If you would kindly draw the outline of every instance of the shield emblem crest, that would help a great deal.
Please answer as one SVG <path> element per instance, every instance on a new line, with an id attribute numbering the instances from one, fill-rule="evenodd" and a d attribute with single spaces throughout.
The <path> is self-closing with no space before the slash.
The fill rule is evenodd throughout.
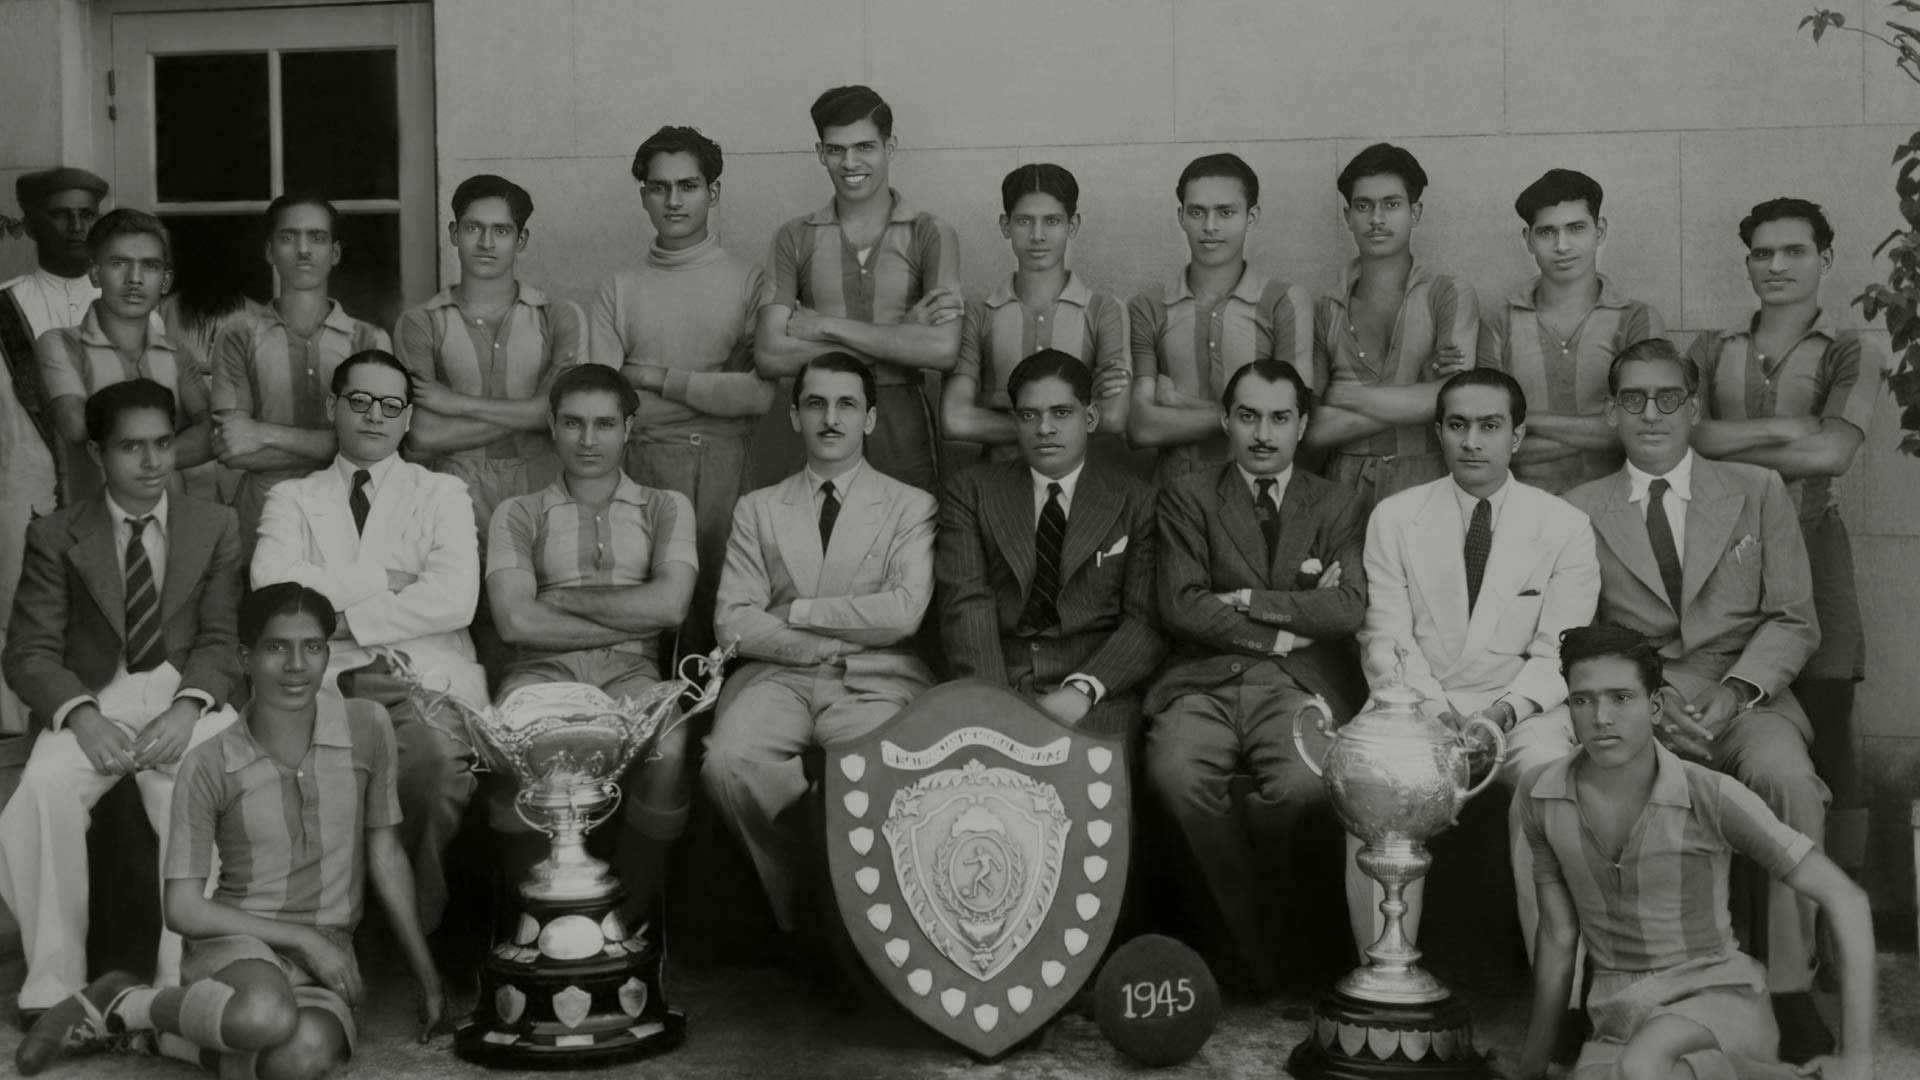
<path id="1" fill-rule="evenodd" d="M 1130 788 L 1118 737 L 1095 735 L 1062 724 L 1006 688 L 965 679 L 934 688 L 869 735 L 827 749 L 825 777 L 828 866 L 841 914 L 863 959 L 890 993 L 915 1015 L 974 1054 L 991 1059 L 1025 1038 L 1058 1013 L 1087 980 L 1111 936 L 1125 885 L 1130 844 Z"/>

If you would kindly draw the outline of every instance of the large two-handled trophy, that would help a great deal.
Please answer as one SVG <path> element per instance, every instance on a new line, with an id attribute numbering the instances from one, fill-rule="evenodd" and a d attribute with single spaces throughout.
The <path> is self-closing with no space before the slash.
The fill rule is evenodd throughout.
<path id="1" fill-rule="evenodd" d="M 515 809 L 527 824 L 550 837 L 551 849 L 519 886 L 522 907 L 514 933 L 491 949 L 484 962 L 475 1014 L 456 1032 L 455 1051 L 464 1059 L 488 1067 L 522 1069 L 592 1068 L 633 1060 L 674 1048 L 684 1039 L 685 1015 L 667 1004 L 662 990 L 663 944 L 659 926 L 625 926 L 619 913 L 628 893 L 606 862 L 587 853 L 585 835 L 616 812 L 621 794 L 619 780 L 661 733 L 715 703 L 732 646 L 684 659 L 677 679 L 663 680 L 635 698 L 616 699 L 583 682 L 535 684 L 515 690 L 493 708 L 477 709 L 453 695 L 431 692 L 411 669 L 401 669 L 430 716 L 456 714 L 483 767 L 516 780 Z"/>
<path id="2" fill-rule="evenodd" d="M 1494 766 L 1479 784 L 1470 786 L 1469 750 L 1463 733 L 1419 712 L 1425 698 L 1404 682 L 1404 652 L 1395 682 L 1374 693 L 1374 706 L 1335 731 L 1326 704 L 1317 700 L 1309 706 L 1320 713 L 1319 730 L 1333 738 L 1320 763 L 1311 760 L 1296 716 L 1294 738 L 1302 759 L 1325 780 L 1335 809 L 1346 828 L 1363 842 L 1357 865 L 1384 888 L 1384 928 L 1361 964 L 1315 1000 L 1310 1032 L 1289 1057 L 1288 1070 L 1304 1080 L 1378 1080 L 1389 1077 L 1479 1080 L 1493 1076 L 1485 1058 L 1474 1048 L 1469 1010 L 1437 978 L 1417 964 L 1421 954 L 1404 932 L 1404 890 L 1424 875 L 1431 864 L 1425 842 L 1454 823 L 1462 805 L 1491 781 L 1507 748 L 1499 726 L 1477 716 L 1467 726 L 1488 728 L 1495 748 Z"/>

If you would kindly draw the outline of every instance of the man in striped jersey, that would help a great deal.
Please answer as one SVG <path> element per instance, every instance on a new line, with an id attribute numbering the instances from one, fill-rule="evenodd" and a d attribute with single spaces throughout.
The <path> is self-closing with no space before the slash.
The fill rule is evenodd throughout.
<path id="1" fill-rule="evenodd" d="M 1654 734 L 1677 720 L 1663 689 L 1664 657 L 1637 631 L 1603 625 L 1570 629 L 1561 636 L 1561 664 L 1579 750 L 1532 773 L 1516 797 L 1516 817 L 1532 849 L 1541 916 L 1531 1021 L 1513 1076 L 1522 1080 L 1543 1078 L 1574 976 L 1575 945 L 1584 939 L 1596 968 L 1588 1001 L 1594 1029 L 1574 1068 L 1575 1080 L 1615 1077 L 1791 1077 L 1795 1072 L 1780 1065 L 1779 1035 L 1765 1000 L 1766 972 L 1736 946 L 1727 904 L 1730 856 L 1744 854 L 1797 894 L 1827 910 L 1840 935 L 1844 1048 L 1800 1072 L 1833 1080 L 1865 1080 L 1872 1075 L 1875 1009 L 1873 925 L 1865 894 L 1803 835 L 1781 821 L 1755 793 L 1734 778 L 1676 756 Z"/>
<path id="2" fill-rule="evenodd" d="M 1628 345 L 1663 334 L 1661 315 L 1649 304 L 1620 295 L 1596 264 L 1606 238 L 1607 222 L 1601 215 L 1603 192 L 1599 183 L 1581 172 L 1552 168 L 1518 194 L 1514 207 L 1523 222 L 1522 238 L 1540 273 L 1484 316 L 1480 326 L 1477 365 L 1504 370 L 1519 382 L 1531 403 L 1526 437 L 1511 464 L 1519 480 L 1556 494 L 1615 471 L 1622 461 L 1618 437 L 1604 417 L 1607 372 L 1613 357 Z"/>
<path id="3" fill-rule="evenodd" d="M 837 351 L 850 352 L 873 369 L 880 396 L 872 403 L 879 420 L 867 443 L 867 457 L 878 470 L 925 491 L 937 490 L 938 470 L 933 416 L 926 397 L 924 371 L 951 371 L 959 351 L 960 319 L 930 320 L 918 318 L 915 309 L 928 294 L 959 287 L 959 242 L 950 224 L 913 207 L 887 183 L 896 146 L 891 108 L 872 88 L 855 84 L 825 91 L 810 111 L 817 133 L 816 153 L 834 188 L 833 201 L 814 213 L 786 222 L 775 236 L 769 256 L 770 301 L 759 311 L 755 352 L 758 369 L 767 378 L 795 376 L 814 356 Z"/>
<path id="4" fill-rule="evenodd" d="M 1365 507 L 1402 490 L 1447 474 L 1433 423 L 1438 389 L 1446 377 L 1473 364 L 1479 331 L 1477 298 L 1467 282 L 1436 272 L 1410 252 L 1411 235 L 1421 220 L 1427 175 L 1410 152 L 1383 142 L 1365 148 L 1346 165 L 1336 183 L 1345 205 L 1344 220 L 1359 250 L 1336 292 L 1319 298 L 1314 315 L 1314 367 L 1324 381 L 1322 395 L 1306 437 L 1308 447 L 1332 452 L 1324 475 L 1359 494 Z"/>
<path id="5" fill-rule="evenodd" d="M 1852 719 L 1855 683 L 1864 677 L 1865 649 L 1850 540 L 1838 504 L 1835 482 L 1852 467 L 1873 416 L 1887 362 L 1880 346 L 1853 330 L 1842 331 L 1820 302 L 1820 286 L 1832 268 L 1834 231 L 1820 207 L 1804 199 L 1780 198 L 1761 203 L 1739 224 L 1740 236 L 1748 248 L 1747 272 L 1761 307 L 1747 326 L 1700 334 L 1689 351 L 1702 375 L 1701 396 L 1706 415 L 1696 431 L 1695 446 L 1702 455 L 1774 468 L 1786 480 L 1807 545 L 1821 644 L 1793 682 L 1793 690 L 1813 725 L 1812 759 L 1832 794 L 1826 840 L 1828 853 L 1842 866 L 1855 870 L 1864 863 L 1867 816 L 1854 748 Z M 1796 1061 L 1831 1043 L 1807 996 L 1810 974 L 1769 958 L 1783 1034 L 1783 1052 Z"/>
<path id="6" fill-rule="evenodd" d="M 1289 362 L 1314 390 L 1320 385 L 1311 362 L 1311 306 L 1305 289 L 1254 271 L 1245 260 L 1245 244 L 1260 212 L 1258 175 L 1237 155 L 1222 153 L 1197 158 L 1184 169 L 1176 185 L 1179 224 L 1188 244 L 1190 263 L 1162 287 L 1141 293 L 1129 305 L 1133 384 L 1127 427 L 1130 443 L 1159 449 L 1158 483 L 1212 468 L 1231 457 L 1224 425 L 1223 390 L 1236 372 L 1256 360 Z"/>
<path id="7" fill-rule="evenodd" d="M 958 363 L 942 382 L 941 425 L 945 437 L 982 444 L 986 458 L 998 461 L 1019 460 L 1018 427 L 1008 389 L 1009 374 L 1023 359 L 1050 348 L 1078 357 L 1094 374 L 1099 433 L 1124 434 L 1130 373 L 1125 308 L 1110 294 L 1095 291 L 1066 268 L 1067 249 L 1080 224 L 1077 181 L 1067 169 L 1053 163 L 1021 165 L 1003 179 L 1000 230 L 1011 241 L 1017 270 L 983 300 L 967 302 Z"/>

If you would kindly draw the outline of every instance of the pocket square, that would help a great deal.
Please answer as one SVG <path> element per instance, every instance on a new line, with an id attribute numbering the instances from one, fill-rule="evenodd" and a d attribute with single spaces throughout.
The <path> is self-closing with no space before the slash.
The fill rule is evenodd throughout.
<path id="1" fill-rule="evenodd" d="M 1749 533 L 1745 535 L 1732 551 L 1735 559 L 1743 563 L 1748 555 L 1756 551 L 1760 545 L 1754 534 Z"/>
<path id="2" fill-rule="evenodd" d="M 1518 597 L 1536 597 L 1541 595 L 1541 590 L 1529 588 L 1518 593 Z"/>
<path id="3" fill-rule="evenodd" d="M 1096 559 L 1096 566 L 1102 565 L 1107 558 L 1117 556 L 1125 552 L 1128 545 L 1128 535 L 1122 535 L 1110 548 L 1097 554 Z"/>

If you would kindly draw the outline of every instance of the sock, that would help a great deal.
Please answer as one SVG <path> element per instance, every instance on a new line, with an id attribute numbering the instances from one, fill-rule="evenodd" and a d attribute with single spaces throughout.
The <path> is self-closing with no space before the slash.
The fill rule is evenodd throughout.
<path id="1" fill-rule="evenodd" d="M 198 1046 L 223 1051 L 232 1051 L 221 1034 L 224 1012 L 235 992 L 233 988 L 214 979 L 202 979 L 183 989 L 179 1008 L 180 1024 L 179 1034 Z"/>
<path id="2" fill-rule="evenodd" d="M 125 1030 L 134 1031 L 152 1030 L 154 1026 L 151 1016 L 151 1007 L 161 991 L 155 987 L 139 986 L 123 991 L 106 1010 L 109 1019 L 117 1019 Z"/>
<path id="3" fill-rule="evenodd" d="M 197 1046 L 182 1036 L 163 1031 L 157 1033 L 154 1050 L 160 1056 L 188 1063 L 210 1072 L 219 1072 L 222 1052 Z"/>

